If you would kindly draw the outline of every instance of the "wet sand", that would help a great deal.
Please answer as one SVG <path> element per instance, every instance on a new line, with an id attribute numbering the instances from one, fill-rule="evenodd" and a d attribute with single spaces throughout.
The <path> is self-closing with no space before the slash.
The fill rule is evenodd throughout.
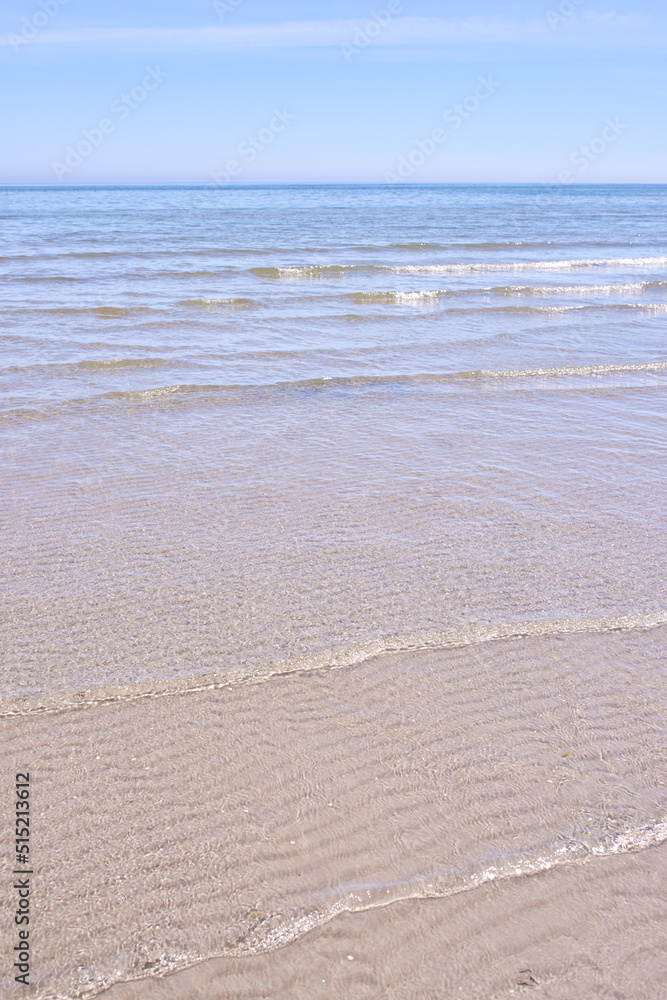
<path id="1" fill-rule="evenodd" d="M 127 980 L 142 980 L 135 987 L 114 987 L 117 996 L 260 997 L 325 996 L 332 977 L 334 996 L 497 996 L 518 988 L 519 970 L 530 966 L 546 996 L 657 997 L 660 873 L 664 874 L 665 804 L 664 655 L 667 626 L 651 628 L 534 636 L 377 657 L 351 667 L 289 674 L 254 683 L 3 719 L 0 753 L 32 774 L 32 859 L 35 870 L 35 995 L 45 998 L 93 996 Z"/>
<path id="2" fill-rule="evenodd" d="M 3 369 L 1 518 L 0 741 L 5 788 L 0 834 L 5 862 L 12 860 L 14 772 L 31 774 L 31 1000 L 85 1000 L 100 995 L 216 997 L 495 997 L 530 991 L 565 998 L 659 997 L 660 884 L 667 831 L 665 425 L 667 283 L 663 223 L 667 186 L 584 185 L 540 191 L 533 185 L 253 186 L 211 191 L 195 188 L 15 188 L 3 190 Z M 2 955 L 15 955 L 14 890 L 0 879 Z M 0 993 L 16 1000 L 29 993 L 0 965 Z"/>
<path id="3" fill-rule="evenodd" d="M 557 869 L 524 879 L 486 885 L 474 891 L 440 900 L 408 900 L 365 913 L 347 914 L 278 951 L 261 956 L 212 960 L 161 981 L 122 984 L 104 993 L 108 1000 L 276 1000 L 316 1000 L 333 997 L 360 1000 L 488 1000 L 531 995 L 548 1000 L 657 1000 L 667 996 L 667 954 L 664 947 L 664 928 L 667 915 L 667 845 L 634 854 L 597 860 L 592 863 Z"/>

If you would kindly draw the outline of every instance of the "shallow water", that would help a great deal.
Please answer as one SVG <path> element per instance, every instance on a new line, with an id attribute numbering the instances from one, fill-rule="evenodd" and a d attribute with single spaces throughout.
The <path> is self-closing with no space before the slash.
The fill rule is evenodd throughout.
<path id="1" fill-rule="evenodd" d="M 460 892 L 463 886 L 660 842 L 665 831 L 663 716 L 667 557 L 665 482 L 667 271 L 664 186 L 508 186 L 42 189 L 1 189 L 0 304 L 4 620 L 0 680 L 8 753 L 53 776 L 53 803 L 41 850 L 52 888 L 44 905 L 42 995 L 77 996 L 119 980 L 181 968 L 201 958 L 274 948 L 358 904 Z M 128 795 L 147 796 L 153 862 L 132 869 L 137 896 L 128 913 L 109 895 L 112 842 L 130 835 L 120 816 Z M 89 956 L 77 971 L 59 937 L 70 929 L 59 881 L 73 856 L 91 856 L 90 875 L 73 890 L 90 917 Z M 169 826 L 193 781 L 206 805 L 207 829 Z M 91 826 L 68 837 L 73 776 L 95 804 Z M 179 864 L 187 843 L 209 861 L 206 886 Z M 150 793 L 123 772 L 125 757 L 163 776 Z M 346 801 L 334 830 L 319 795 L 333 785 Z M 206 736 L 195 771 L 187 747 L 195 727 Z M 272 787 L 287 746 L 294 771 Z M 294 834 L 294 858 L 286 831 L 302 816 L 308 831 Z M 84 767 L 68 749 L 77 745 L 93 755 Z M 233 818 L 222 820 L 225 794 L 234 801 Z M 192 893 L 201 909 L 193 932 Z M 261 789 L 261 817 L 250 805 Z"/>
<path id="2" fill-rule="evenodd" d="M 612 856 L 651 850 L 667 840 L 667 810 L 664 655 L 667 626 L 493 640 L 456 648 L 383 655 L 353 666 L 274 676 L 265 682 L 6 718 L 0 741 L 2 757 L 30 770 L 34 813 L 31 853 L 41 886 L 34 922 L 40 945 L 33 974 L 38 996 L 64 998 L 93 995 L 113 983 L 176 972 L 210 957 L 251 957 L 286 947 L 348 913 L 379 909 L 406 900 L 441 899 L 478 892 L 484 885 L 532 879 L 549 870 L 605 863 Z M 662 936 L 664 915 L 649 914 L 631 935 L 634 948 L 652 949 Z M 373 958 L 379 973 L 394 945 L 389 936 Z M 583 906 L 607 909 L 604 887 Z M 590 942 L 603 943 L 606 932 L 599 925 L 586 932 Z M 307 979 L 308 962 L 300 959 L 295 970 Z M 271 975 L 259 995 L 271 996 Z"/>

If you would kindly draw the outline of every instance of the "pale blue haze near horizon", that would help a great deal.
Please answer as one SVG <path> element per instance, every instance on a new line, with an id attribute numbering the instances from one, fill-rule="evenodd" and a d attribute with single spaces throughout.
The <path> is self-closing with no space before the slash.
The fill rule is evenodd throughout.
<path id="1" fill-rule="evenodd" d="M 667 18 L 657 0 L 604 4 L 599 0 L 461 4 L 411 0 L 268 4 L 265 0 L 204 0 L 157 3 L 97 0 L 6 0 L 0 15 L 0 69 L 5 97 L 0 136 L 0 184 L 211 183 L 382 183 L 394 176 L 409 183 L 466 182 L 660 183 L 667 180 L 665 129 Z"/>

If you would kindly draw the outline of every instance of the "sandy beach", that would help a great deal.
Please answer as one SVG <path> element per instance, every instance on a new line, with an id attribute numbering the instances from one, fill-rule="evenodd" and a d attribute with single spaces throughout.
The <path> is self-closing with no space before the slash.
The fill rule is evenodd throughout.
<path id="1" fill-rule="evenodd" d="M 656 185 L 285 185 L 225 189 L 183 186 L 3 189 L 3 368 L 0 563 L 0 745 L 6 808 L 0 811 L 3 858 L 25 870 L 2 881 L 0 943 L 4 956 L 29 952 L 12 915 L 29 913 L 30 995 L 35 1000 L 311 1000 L 495 998 L 534 994 L 559 1000 L 662 1000 L 665 852 L 667 834 L 665 428 L 667 280 L 662 225 L 667 188 Z M 5 961 L 0 990 L 13 1000 L 29 993 Z"/>
<path id="2" fill-rule="evenodd" d="M 346 914 L 282 950 L 252 958 L 212 960 L 162 981 L 128 983 L 111 989 L 103 995 L 110 1000 L 299 1000 L 349 997 L 358 1000 L 488 1000 L 535 995 L 546 1000 L 611 1000 L 657 1000 L 666 996 L 667 964 L 664 947 L 667 877 L 666 847 L 662 846 L 637 854 L 612 857 L 589 864 L 553 870 L 527 879 L 482 886 L 476 891 L 438 900 L 409 900 L 366 913 Z"/>
<path id="3" fill-rule="evenodd" d="M 203 691 L 4 718 L 1 751 L 34 774 L 31 858 L 37 870 L 35 923 L 39 928 L 38 996 L 91 996 L 118 982 L 179 973 L 172 982 L 116 987 L 118 997 L 226 997 L 327 996 L 382 997 L 501 996 L 514 984 L 520 969 L 531 967 L 548 996 L 582 995 L 656 998 L 665 840 L 667 824 L 656 821 L 656 803 L 664 799 L 662 702 L 665 627 L 572 633 L 491 641 L 449 649 L 387 655 L 345 668 L 304 672 Z M 333 960 L 338 948 L 348 965 Z M 616 993 L 604 993 L 618 976 Z"/>

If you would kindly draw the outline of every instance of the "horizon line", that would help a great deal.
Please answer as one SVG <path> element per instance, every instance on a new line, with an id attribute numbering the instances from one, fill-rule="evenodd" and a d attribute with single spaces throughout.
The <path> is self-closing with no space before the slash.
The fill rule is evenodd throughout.
<path id="1" fill-rule="evenodd" d="M 226 184 L 222 185 L 212 182 L 197 182 L 193 181 L 171 182 L 152 181 L 140 182 L 94 182 L 83 184 L 0 182 L 0 190 L 21 188 L 31 189 L 80 190 L 106 188 L 180 188 L 210 190 L 235 190 L 274 187 L 406 187 L 475 186 L 531 186 L 568 188 L 585 187 L 636 186 L 667 186 L 667 181 L 580 181 L 576 182 L 544 181 L 491 181 L 448 180 L 450 181 L 405 181 L 397 182 L 375 181 L 273 181 Z"/>

